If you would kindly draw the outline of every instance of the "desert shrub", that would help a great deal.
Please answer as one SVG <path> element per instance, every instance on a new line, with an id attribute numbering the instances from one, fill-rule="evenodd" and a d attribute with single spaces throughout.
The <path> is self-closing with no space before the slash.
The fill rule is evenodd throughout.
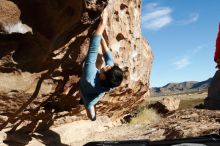
<path id="1" fill-rule="evenodd" d="M 159 114 L 154 110 L 152 109 L 146 108 L 142 110 L 138 113 L 137 113 L 136 117 L 135 117 L 131 120 L 130 124 L 148 124 L 155 123 L 159 122 L 161 118 Z"/>

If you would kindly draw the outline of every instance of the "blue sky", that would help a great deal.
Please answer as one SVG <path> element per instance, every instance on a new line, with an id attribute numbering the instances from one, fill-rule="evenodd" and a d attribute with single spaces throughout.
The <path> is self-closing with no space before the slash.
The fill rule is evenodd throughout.
<path id="1" fill-rule="evenodd" d="M 159 87 L 171 82 L 196 81 L 203 81 L 213 76 L 216 70 L 214 60 L 213 58 L 215 49 L 215 42 L 218 30 L 218 25 L 220 21 L 220 0 L 142 0 L 142 32 L 144 36 L 149 42 L 154 55 L 154 60 L 152 66 L 150 81 L 151 87 Z"/>

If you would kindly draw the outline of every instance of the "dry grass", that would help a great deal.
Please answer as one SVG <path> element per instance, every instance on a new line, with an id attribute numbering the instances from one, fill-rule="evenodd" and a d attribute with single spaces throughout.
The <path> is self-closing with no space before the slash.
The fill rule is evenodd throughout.
<path id="1" fill-rule="evenodd" d="M 157 101 L 161 100 L 165 97 L 171 98 L 173 97 L 178 98 L 181 100 L 179 109 L 185 109 L 192 108 L 197 105 L 201 104 L 207 96 L 207 92 L 197 92 L 199 93 L 191 94 L 193 93 L 185 94 L 175 95 L 163 96 L 153 97 L 151 98 L 142 105 L 141 105 L 134 111 L 133 115 L 136 115 L 136 117 L 135 117 L 131 120 L 130 124 L 147 124 L 156 123 L 160 121 L 161 117 L 155 110 L 147 108 L 149 105 L 154 103 Z"/>
<path id="2" fill-rule="evenodd" d="M 152 109 L 147 109 L 147 108 L 143 110 L 138 113 L 136 117 L 131 120 L 130 124 L 148 124 L 155 123 L 159 122 L 161 118 L 159 114 L 154 110 Z"/>
<path id="3" fill-rule="evenodd" d="M 204 99 L 200 98 L 202 99 L 195 99 L 181 100 L 180 104 L 179 109 L 183 109 L 194 108 L 195 106 L 200 104 L 204 102 Z"/>

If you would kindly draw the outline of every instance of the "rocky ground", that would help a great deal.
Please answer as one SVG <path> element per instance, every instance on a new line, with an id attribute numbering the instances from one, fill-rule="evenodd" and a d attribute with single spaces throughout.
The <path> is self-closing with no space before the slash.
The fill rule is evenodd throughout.
<path id="1" fill-rule="evenodd" d="M 60 113 L 55 116 L 60 116 L 63 118 L 57 118 L 54 122 L 50 129 L 45 131 L 37 131 L 30 133 L 25 133 L 19 130 L 12 132 L 6 132 L 9 128 L 4 129 L 7 135 L 1 134 L 1 139 L 8 139 L 3 143 L 6 145 L 27 145 L 31 146 L 56 145 L 61 145 L 80 146 L 85 144 L 91 141 L 101 141 L 124 140 L 145 139 L 152 140 L 173 139 L 180 138 L 193 137 L 205 135 L 210 134 L 218 134 L 220 127 L 220 110 L 210 110 L 190 108 L 191 109 L 184 109 L 170 112 L 165 115 L 161 115 L 161 119 L 157 123 L 143 124 L 122 124 L 119 122 L 113 122 L 107 117 L 98 117 L 97 121 L 93 122 L 86 120 L 82 120 L 78 122 L 71 122 L 74 117 L 73 115 L 68 115 L 64 116 L 66 113 Z M 197 94 L 193 97 L 200 97 L 204 94 Z M 193 95 L 189 95 L 189 103 L 193 96 Z"/>
<path id="2" fill-rule="evenodd" d="M 174 113 L 164 118 L 158 123 L 154 125 L 121 125 L 117 127 L 107 129 L 103 132 L 99 132 L 93 133 L 84 139 L 73 144 L 77 145 L 81 145 L 89 141 L 93 141 L 116 140 L 124 140 L 147 139 L 152 140 L 173 139 L 180 138 L 193 137 L 210 134 L 215 133 L 217 135 L 220 127 L 220 111 L 199 110 L 193 109 L 189 109 L 185 110 L 181 110 Z"/>
<path id="3" fill-rule="evenodd" d="M 70 123 L 61 125 L 57 127 L 52 127 L 49 131 L 31 133 L 29 135 L 17 132 L 8 134 L 8 138 L 10 141 L 4 143 L 8 144 L 36 146 L 51 145 L 61 145 L 80 146 L 85 144 L 91 141 L 102 141 L 109 140 L 107 141 L 122 140 L 129 140 L 146 139 L 151 140 L 174 139 L 181 138 L 194 137 L 211 134 L 218 134 L 220 127 L 220 111 L 214 111 L 194 109 L 188 109 L 186 110 L 180 110 L 168 115 L 161 119 L 160 123 L 150 124 L 135 124 L 137 125 L 129 124 L 125 124 L 116 126 L 107 118 L 101 117 L 95 122 L 85 121 Z"/>

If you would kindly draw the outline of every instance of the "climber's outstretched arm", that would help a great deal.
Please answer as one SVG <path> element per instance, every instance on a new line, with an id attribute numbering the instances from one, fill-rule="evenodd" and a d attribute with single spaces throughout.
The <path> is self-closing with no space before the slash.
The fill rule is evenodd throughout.
<path id="1" fill-rule="evenodd" d="M 102 35 L 107 23 L 108 15 L 108 13 L 106 9 L 105 9 L 102 14 L 99 25 L 98 26 L 94 34 L 95 35 L 100 35 L 101 36 Z"/>
<path id="2" fill-rule="evenodd" d="M 106 41 L 105 41 L 104 37 L 102 37 L 101 42 L 103 56 L 106 64 L 107 65 L 113 66 L 114 64 L 113 57 L 111 52 L 108 46 L 107 45 Z"/>
<path id="3" fill-rule="evenodd" d="M 109 51 L 110 51 L 109 47 L 107 45 L 106 41 L 104 37 L 102 37 L 101 41 L 102 51 L 103 55 L 104 54 Z"/>

